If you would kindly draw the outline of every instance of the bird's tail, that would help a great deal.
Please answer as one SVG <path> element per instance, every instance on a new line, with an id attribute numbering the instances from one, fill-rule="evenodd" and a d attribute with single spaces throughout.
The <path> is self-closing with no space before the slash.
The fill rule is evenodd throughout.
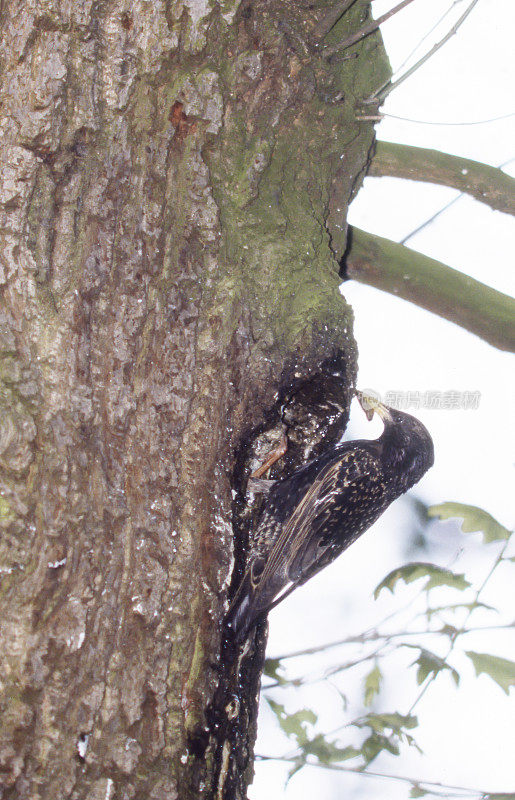
<path id="1" fill-rule="evenodd" d="M 281 573 L 261 579 L 262 574 L 266 563 L 264 558 L 256 557 L 251 563 L 230 605 L 226 618 L 226 622 L 233 632 L 237 642 L 243 642 L 260 617 L 264 616 L 293 590 L 297 584 L 290 581 Z"/>
<path id="2" fill-rule="evenodd" d="M 236 641 L 243 641 L 246 637 L 254 621 L 255 617 L 252 611 L 252 596 L 253 592 L 251 586 L 250 575 L 247 573 L 239 587 L 237 592 L 231 603 L 227 614 L 226 621 L 229 628 L 233 631 Z"/>
<path id="3" fill-rule="evenodd" d="M 264 559 L 256 558 L 246 572 L 240 585 L 230 605 L 226 619 L 227 625 L 232 630 L 237 642 L 243 641 L 260 616 L 268 611 L 268 605 L 260 584 L 259 578 L 264 566 Z"/>

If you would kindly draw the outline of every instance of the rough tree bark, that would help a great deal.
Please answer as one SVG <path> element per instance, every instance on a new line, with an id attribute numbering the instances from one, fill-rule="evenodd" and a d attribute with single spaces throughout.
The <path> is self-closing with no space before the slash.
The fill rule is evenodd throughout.
<path id="1" fill-rule="evenodd" d="M 338 261 L 345 249 L 346 207 L 360 184 L 373 140 L 372 126 L 355 120 L 355 106 L 389 76 L 379 34 L 354 47 L 355 58 L 329 61 L 311 55 L 305 41 L 331 5 L 280 0 L 152 2 L 6 1 L 1 5 L 0 368 L 0 642 L 0 794 L 1 798 L 79 799 L 244 797 L 251 771 L 257 688 L 266 631 L 261 630 L 237 677 L 230 643 L 224 645 L 222 622 L 236 554 L 236 584 L 252 519 L 245 500 L 245 478 L 283 419 L 291 425 L 291 448 L 280 469 L 289 471 L 325 438 L 335 436 L 345 416 L 356 371 L 351 312 L 339 293 Z M 354 33 L 366 20 L 370 3 L 358 1 L 331 31 L 329 41 Z"/>

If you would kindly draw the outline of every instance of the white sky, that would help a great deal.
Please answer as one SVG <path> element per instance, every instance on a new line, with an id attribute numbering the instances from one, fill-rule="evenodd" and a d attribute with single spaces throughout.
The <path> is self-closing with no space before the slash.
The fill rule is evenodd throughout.
<path id="1" fill-rule="evenodd" d="M 360 351 L 359 386 L 380 391 L 477 390 L 482 394 L 478 410 L 426 410 L 414 411 L 433 433 L 436 453 L 436 465 L 415 489 L 415 494 L 430 504 L 451 500 L 482 506 L 507 527 L 514 527 L 513 458 L 515 389 L 513 356 L 499 351 L 456 326 L 396 298 L 357 283 L 346 283 L 342 290 L 356 314 L 355 332 Z M 422 758 L 410 750 L 400 758 L 379 757 L 370 769 L 494 791 L 515 791 L 515 692 L 508 697 L 485 676 L 475 679 L 469 662 L 455 658 L 465 678 L 458 692 L 444 675 L 416 709 L 422 724 L 416 735 L 426 754 Z M 455 37 L 385 101 L 384 112 L 416 120 L 466 122 L 501 116 L 515 110 L 513 35 L 515 27 L 515 0 L 481 0 Z M 384 591 L 376 603 L 371 598 L 374 587 L 391 568 L 411 559 L 407 544 L 412 522 L 400 500 L 342 558 L 287 599 L 271 614 L 269 655 L 276 655 L 362 631 L 417 593 L 410 587 L 391 595 Z M 514 294 L 514 219 L 464 197 L 408 244 L 506 293 Z M 457 194 L 455 190 L 393 179 L 368 179 L 351 209 L 350 223 L 398 241 Z M 439 149 L 497 166 L 515 157 L 515 117 L 484 125 L 439 126 L 415 124 L 387 118 L 377 128 L 379 139 Z M 366 800 L 405 800 L 410 790 L 400 783 L 337 774 L 312 768 L 303 770 L 284 788 L 287 767 L 277 762 L 258 763 L 248 800 L 360 797 Z M 394 70 L 449 7 L 453 0 L 417 0 L 383 26 L 383 36 Z M 463 535 L 450 523 L 428 529 L 433 549 L 424 557 L 448 568 L 459 554 L 459 572 L 466 568 L 477 580 L 486 575 L 497 546 L 481 547 L 479 536 Z M 291 712 L 308 705 L 321 716 L 321 730 L 334 728 L 343 722 L 340 700 L 333 686 L 326 683 L 273 694 Z M 393 664 L 388 695 L 374 710 L 406 713 L 417 692 L 406 668 L 416 655 Z M 273 716 L 263 701 L 257 753 L 287 753 L 294 748 L 280 733 Z M 505 633 L 469 637 L 465 647 L 515 659 L 515 637 Z M 509 622 L 513 607 L 513 572 L 501 574 L 488 601 L 505 608 Z M 357 409 L 351 421 L 352 436 L 376 437 L 381 428 L 367 423 Z M 469 4 L 461 0 L 421 52 L 442 36 Z M 360 693 L 360 676 L 346 673 L 341 687 L 352 698 Z M 373 7 L 376 17 L 395 5 L 394 0 L 376 0 Z M 308 661 L 304 669 L 316 670 L 315 662 Z M 505 171 L 515 175 L 515 160 Z"/>

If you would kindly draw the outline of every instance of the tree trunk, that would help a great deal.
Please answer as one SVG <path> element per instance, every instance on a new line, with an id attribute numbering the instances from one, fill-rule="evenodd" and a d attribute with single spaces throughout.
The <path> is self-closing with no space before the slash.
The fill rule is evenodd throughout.
<path id="1" fill-rule="evenodd" d="M 338 261 L 345 249 L 346 206 L 360 184 L 374 136 L 371 126 L 355 121 L 355 106 L 388 77 L 378 33 L 354 48 L 357 58 L 330 62 L 311 55 L 305 40 L 329 9 L 281 1 L 227 2 L 46 3 L 6 1 L 2 4 L 0 323 L 0 581 L 0 798 L 99 800 L 111 798 L 244 798 L 251 772 L 257 696 L 266 632 L 262 626 L 244 658 L 223 636 L 223 622 L 235 556 L 233 588 L 241 574 L 249 528 L 259 510 L 246 502 L 244 481 L 285 421 L 290 427 L 290 450 L 275 474 L 284 474 L 341 431 L 356 371 L 351 311 L 339 293 Z M 331 42 L 360 28 L 368 14 L 368 2 L 355 3 L 330 33 Z"/>

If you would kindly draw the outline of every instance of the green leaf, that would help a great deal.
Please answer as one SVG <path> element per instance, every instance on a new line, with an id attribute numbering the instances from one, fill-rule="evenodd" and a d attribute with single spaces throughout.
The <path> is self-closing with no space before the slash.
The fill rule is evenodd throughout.
<path id="1" fill-rule="evenodd" d="M 426 578 L 426 583 L 424 589 L 427 591 L 435 587 L 444 585 L 461 590 L 468 588 L 470 584 L 464 577 L 464 575 L 454 573 L 450 570 L 442 568 L 430 563 L 420 562 L 413 562 L 395 569 L 388 574 L 375 589 L 373 598 L 377 598 L 380 592 L 383 588 L 387 588 L 393 593 L 395 586 L 399 580 L 410 583 L 420 578 Z"/>
<path id="2" fill-rule="evenodd" d="M 336 762 L 340 762 L 362 756 L 361 751 L 352 746 L 341 747 L 334 742 L 327 740 L 323 734 L 318 734 L 311 739 L 307 736 L 306 724 L 314 725 L 317 720 L 317 715 L 309 709 L 303 709 L 288 715 L 283 705 L 277 703 L 270 698 L 266 697 L 268 703 L 278 719 L 281 729 L 290 737 L 295 738 L 297 745 L 301 751 L 294 759 L 286 782 L 307 763 L 307 756 L 315 756 L 320 763 L 327 765 Z"/>
<path id="3" fill-rule="evenodd" d="M 290 682 L 281 674 L 281 670 L 284 670 L 284 666 L 280 659 L 266 658 L 263 671 L 264 675 L 273 679 L 280 685 L 285 685 Z"/>
<path id="4" fill-rule="evenodd" d="M 277 718 L 281 728 L 287 736 L 295 738 L 299 746 L 304 746 L 309 740 L 306 729 L 306 724 L 314 725 L 317 720 L 317 715 L 310 709 L 302 709 L 292 714 L 287 713 L 284 706 L 275 702 L 271 698 L 267 697 L 267 702 Z"/>
<path id="5" fill-rule="evenodd" d="M 453 502 L 446 502 L 446 503 L 431 506 L 428 510 L 429 517 L 438 517 L 445 520 L 458 517 L 464 519 L 461 528 L 464 533 L 481 531 L 483 534 L 484 542 L 489 543 L 495 541 L 508 539 L 512 533 L 499 523 L 487 512 L 477 507 Z"/>
<path id="6" fill-rule="evenodd" d="M 413 784 L 410 793 L 409 797 L 412 798 L 419 798 L 427 795 L 428 793 L 427 791 L 422 788 L 419 784 Z"/>
<path id="7" fill-rule="evenodd" d="M 356 727 L 363 727 L 367 726 L 379 733 L 383 732 L 385 729 L 389 729 L 398 734 L 402 734 L 404 729 L 411 729 L 418 726 L 418 720 L 416 716 L 408 715 L 403 715 L 397 712 L 392 712 L 388 713 L 376 714 L 370 713 L 352 723 Z"/>
<path id="8" fill-rule="evenodd" d="M 376 715 L 376 718 L 382 722 L 384 726 L 393 730 L 393 731 L 400 732 L 404 729 L 412 729 L 418 726 L 418 717 L 411 715 L 403 715 L 397 712 L 385 713 Z"/>
<path id="9" fill-rule="evenodd" d="M 386 750 L 394 755 L 399 755 L 400 752 L 399 747 L 392 739 L 374 732 L 362 743 L 361 751 L 367 765 L 371 763 L 372 760 L 376 758 L 378 754 L 384 750 Z"/>
<path id="10" fill-rule="evenodd" d="M 382 680 L 382 673 L 377 663 L 365 678 L 365 683 L 364 702 L 366 707 L 369 707 L 372 703 L 376 695 L 378 695 L 380 691 Z"/>
<path id="11" fill-rule="evenodd" d="M 321 764 L 329 764 L 344 761 L 354 758 L 361 755 L 360 751 L 352 746 L 340 747 L 334 742 L 328 741 L 323 734 L 318 734 L 306 744 L 303 748 L 305 754 L 314 755 Z"/>
<path id="12" fill-rule="evenodd" d="M 497 611 L 498 610 L 494 607 L 479 601 L 475 600 L 467 603 L 460 603 L 438 606 L 427 608 L 424 613 L 427 618 L 430 619 L 436 614 L 440 614 L 442 612 L 454 611 L 459 609 L 463 609 L 470 611 L 480 608 L 487 610 Z M 447 630 L 442 629 L 441 633 L 447 633 Z"/>
<path id="13" fill-rule="evenodd" d="M 422 752 L 413 737 L 407 730 L 418 727 L 418 720 L 416 716 L 410 715 L 403 715 L 397 712 L 374 714 L 370 713 L 363 717 L 353 721 L 352 725 L 358 728 L 368 728 L 372 731 L 362 745 L 361 752 L 367 766 L 383 749 L 395 755 L 399 755 L 399 743 L 402 741 Z"/>
<path id="14" fill-rule="evenodd" d="M 473 651 L 466 651 L 466 655 L 472 660 L 477 676 L 481 673 L 485 673 L 501 687 L 508 695 L 510 687 L 515 685 L 515 662 L 489 654 L 477 653 Z"/>
<path id="15" fill-rule="evenodd" d="M 437 674 L 443 670 L 449 670 L 456 684 L 459 685 L 460 677 L 458 672 L 443 659 L 430 651 L 415 645 L 403 645 L 407 647 L 416 647 L 420 652 L 418 657 L 412 664 L 418 664 L 417 677 L 417 682 L 420 686 L 428 676 Z"/>

